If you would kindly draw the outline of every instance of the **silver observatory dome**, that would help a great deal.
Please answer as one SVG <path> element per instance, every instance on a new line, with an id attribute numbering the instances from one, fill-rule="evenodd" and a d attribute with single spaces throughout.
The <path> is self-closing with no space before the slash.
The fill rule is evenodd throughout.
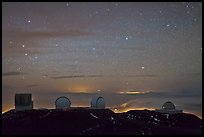
<path id="1" fill-rule="evenodd" d="M 103 97 L 100 97 L 94 96 L 91 101 L 91 108 L 100 109 L 105 109 L 105 101 Z"/>
<path id="2" fill-rule="evenodd" d="M 55 105 L 56 109 L 65 109 L 70 108 L 71 102 L 67 97 L 63 96 L 62 96 L 58 98 L 57 98 L 55 102 Z"/>
<path id="3" fill-rule="evenodd" d="M 162 109 L 169 110 L 175 110 L 175 105 L 170 101 L 168 101 L 164 103 L 162 107 Z"/>

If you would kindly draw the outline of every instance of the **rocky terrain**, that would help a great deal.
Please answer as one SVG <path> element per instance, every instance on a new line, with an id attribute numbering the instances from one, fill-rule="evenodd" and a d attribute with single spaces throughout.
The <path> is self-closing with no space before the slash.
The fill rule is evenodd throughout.
<path id="1" fill-rule="evenodd" d="M 56 134 L 89 135 L 202 135 L 202 119 L 201 119 L 194 115 L 184 113 L 176 114 L 163 114 L 158 112 L 146 110 L 133 110 L 123 113 L 115 113 L 108 109 L 99 109 L 77 108 L 79 109 L 58 110 L 52 109 L 19 111 L 11 110 L 7 112 L 2 115 L 2 130 L 3 134 Z"/>

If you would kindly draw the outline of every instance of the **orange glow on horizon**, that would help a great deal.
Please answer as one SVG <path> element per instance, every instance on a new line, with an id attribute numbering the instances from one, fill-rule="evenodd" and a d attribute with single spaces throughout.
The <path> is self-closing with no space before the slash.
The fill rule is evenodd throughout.
<path id="1" fill-rule="evenodd" d="M 144 109 L 151 110 L 156 110 L 153 108 L 140 107 L 136 108 L 132 107 L 133 108 L 112 108 L 110 109 L 116 113 L 121 113 L 126 112 L 132 110 L 146 110 Z"/>
<path id="2" fill-rule="evenodd" d="M 2 110 L 2 114 L 12 109 L 14 109 L 14 107 L 9 108 L 3 109 Z"/>
<path id="3" fill-rule="evenodd" d="M 76 93 L 90 93 L 94 90 L 93 89 L 87 86 L 81 85 L 72 85 L 71 87 L 67 88 L 65 88 L 65 91 Z"/>
<path id="4" fill-rule="evenodd" d="M 146 91 L 144 92 L 140 91 L 142 92 L 136 91 L 128 91 L 126 92 L 119 92 L 119 94 L 145 94 L 150 92 L 152 91 Z"/>

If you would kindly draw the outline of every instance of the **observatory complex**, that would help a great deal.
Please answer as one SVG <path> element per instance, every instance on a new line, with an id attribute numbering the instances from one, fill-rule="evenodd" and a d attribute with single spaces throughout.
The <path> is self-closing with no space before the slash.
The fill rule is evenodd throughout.
<path id="1" fill-rule="evenodd" d="M 34 108 L 33 107 L 32 94 L 28 93 L 18 93 L 20 94 L 15 94 L 15 110 L 20 111 L 26 110 L 30 110 Z M 168 101 L 163 104 L 161 109 L 157 109 L 155 110 L 156 112 L 172 114 L 181 113 L 183 112 L 183 110 L 179 110 L 175 108 L 175 105 L 170 101 Z M 55 102 L 55 108 L 58 110 L 65 110 L 71 107 L 71 102 L 68 97 L 63 96 L 61 96 L 57 98 Z M 91 100 L 90 104 L 90 108 L 93 109 L 105 109 L 105 101 L 103 97 L 99 96 L 94 96 Z M 47 108 L 42 108 L 38 110 L 44 110 Z"/>
<path id="2" fill-rule="evenodd" d="M 178 110 L 176 109 L 174 104 L 170 101 L 168 101 L 164 103 L 162 107 L 162 109 L 158 109 L 154 110 L 157 112 L 164 113 L 172 114 L 181 113 L 184 111 L 182 110 Z"/>

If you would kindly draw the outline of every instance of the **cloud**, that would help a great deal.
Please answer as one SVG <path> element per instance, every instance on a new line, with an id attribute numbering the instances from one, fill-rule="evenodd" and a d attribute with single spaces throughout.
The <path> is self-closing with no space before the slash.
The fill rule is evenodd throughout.
<path id="1" fill-rule="evenodd" d="M 33 84 L 29 85 L 24 86 L 26 87 L 35 87 L 40 85 L 37 84 Z"/>
<path id="2" fill-rule="evenodd" d="M 5 38 L 12 37 L 16 39 L 21 38 L 22 40 L 22 38 L 26 39 L 31 38 L 51 38 L 62 37 L 66 38 L 70 37 L 73 38 L 71 37 L 87 36 L 91 34 L 92 33 L 87 31 L 81 30 L 75 30 L 77 29 L 69 30 L 62 30 L 58 31 L 60 30 L 54 31 L 56 30 L 50 31 L 40 31 L 42 30 L 34 31 L 25 31 L 14 29 L 10 30 L 4 30 L 4 36 Z"/>
<path id="3" fill-rule="evenodd" d="M 6 72 L 1 74 L 3 75 L 1 76 L 16 76 L 25 74 L 26 73 L 18 72 Z"/>
<path id="4" fill-rule="evenodd" d="M 111 107 L 112 110 L 116 112 L 126 112 L 130 110 L 142 110 L 146 109 L 150 110 L 154 110 L 154 102 L 150 101 L 141 101 L 137 99 L 138 100 L 132 99 L 134 100 L 130 100 L 122 103 L 123 104 L 112 106 L 114 107 Z"/>
<path id="5" fill-rule="evenodd" d="M 86 78 L 99 77 L 103 77 L 103 75 L 73 75 L 69 76 L 64 76 L 50 77 L 53 79 L 62 79 L 75 78 Z"/>
<path id="6" fill-rule="evenodd" d="M 11 29 L 13 30 L 4 29 L 2 33 L 2 47 L 4 51 L 3 54 L 5 54 L 4 56 L 11 54 L 18 55 L 24 55 L 25 53 L 25 49 L 23 48 L 19 48 L 19 44 L 21 45 L 25 44 L 26 47 L 29 53 L 36 54 L 41 53 L 42 49 L 47 48 L 51 48 L 47 46 L 46 45 L 46 40 L 57 38 L 61 38 L 66 39 L 80 37 L 88 36 L 92 34 L 93 33 L 85 30 L 76 29 L 62 30 L 47 30 L 45 31 L 41 30 L 29 31 L 25 31 L 18 29 Z M 12 39 L 13 44 L 9 45 L 9 43 Z"/>
<path id="7" fill-rule="evenodd" d="M 77 78 L 86 77 L 83 75 L 74 75 L 72 76 L 63 76 L 51 77 L 53 79 L 60 79 L 73 78 Z"/>
<path id="8" fill-rule="evenodd" d="M 126 77 L 156 77 L 158 75 L 126 75 Z"/>

